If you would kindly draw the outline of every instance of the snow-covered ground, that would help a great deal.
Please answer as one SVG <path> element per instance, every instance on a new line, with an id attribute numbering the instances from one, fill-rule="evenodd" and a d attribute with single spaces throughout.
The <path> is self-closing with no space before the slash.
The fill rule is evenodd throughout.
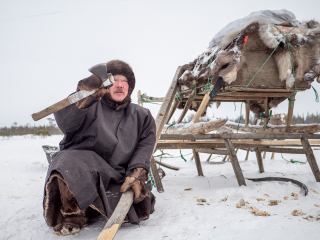
<path id="1" fill-rule="evenodd" d="M 190 150 L 182 150 L 183 155 L 189 161 L 185 162 L 180 158 L 166 158 L 161 161 L 180 167 L 179 171 L 164 169 L 167 175 L 163 180 L 165 193 L 155 193 L 157 199 L 156 210 L 147 221 L 141 222 L 140 226 L 128 224 L 123 224 L 117 234 L 115 239 L 139 239 L 143 240 L 160 239 L 302 239 L 319 239 L 320 233 L 320 221 L 309 221 L 303 218 L 309 215 L 316 217 L 320 212 L 320 193 L 320 183 L 316 182 L 308 164 L 296 164 L 288 163 L 282 159 L 281 154 L 275 154 L 275 160 L 270 160 L 271 153 L 267 153 L 264 163 L 265 173 L 259 174 L 254 152 L 250 153 L 248 161 L 244 161 L 246 152 L 239 150 L 238 155 L 239 161 L 245 177 L 264 177 L 271 176 L 292 178 L 302 182 L 309 188 L 309 193 L 306 197 L 299 187 L 290 183 L 268 182 L 256 183 L 246 180 L 247 186 L 239 187 L 230 162 L 218 164 L 222 158 L 218 157 L 207 163 L 208 154 L 201 154 L 204 177 L 197 176 L 195 164 L 191 159 Z M 62 136 L 54 136 L 45 138 L 26 136 L 18 136 L 8 139 L 0 137 L 0 158 L 1 168 L 0 207 L 2 212 L 0 219 L 0 239 L 96 239 L 104 225 L 106 221 L 103 217 L 98 218 L 96 222 L 73 236 L 59 237 L 53 234 L 52 229 L 47 226 L 42 215 L 42 202 L 44 181 L 48 167 L 46 157 L 41 147 L 43 145 L 58 145 Z M 256 216 L 251 213 L 250 206 L 268 212 L 271 216 Z M 284 158 L 306 162 L 305 156 L 284 154 Z M 235 207 L 241 199 L 245 200 L 247 209 Z M 273 206 L 268 206 L 269 200 L 280 200 L 280 204 Z M 297 216 L 290 215 L 295 210 L 301 210 L 305 215 Z M 313 151 L 320 166 L 320 151 Z M 178 150 L 167 151 L 174 156 L 181 156 Z M 201 206 L 197 200 L 201 198 L 206 200 Z M 292 193 L 298 194 L 298 200 L 293 199 Z M 262 197 L 265 201 L 256 201 Z M 283 197 L 290 197 L 286 201 Z"/>

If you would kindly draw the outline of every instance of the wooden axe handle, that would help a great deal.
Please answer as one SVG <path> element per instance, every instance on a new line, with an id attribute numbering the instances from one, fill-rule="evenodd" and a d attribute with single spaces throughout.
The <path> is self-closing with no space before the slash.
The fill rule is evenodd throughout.
<path id="1" fill-rule="evenodd" d="M 72 104 L 70 102 L 67 97 L 64 99 L 52 105 L 37 113 L 32 114 L 32 117 L 34 121 L 37 121 L 49 115 L 66 107 Z"/>
<path id="2" fill-rule="evenodd" d="M 97 239 L 98 240 L 112 240 L 115 236 L 117 232 L 128 212 L 133 202 L 134 193 L 130 188 L 129 190 L 122 194 L 122 195 L 113 213 L 107 222 Z"/>

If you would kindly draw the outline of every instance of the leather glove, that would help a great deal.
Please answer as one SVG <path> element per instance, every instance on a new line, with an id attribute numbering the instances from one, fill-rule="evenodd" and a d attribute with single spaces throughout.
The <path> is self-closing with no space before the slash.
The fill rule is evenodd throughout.
<path id="1" fill-rule="evenodd" d="M 146 182 L 148 177 L 148 173 L 145 169 L 141 168 L 135 168 L 133 172 L 128 176 L 126 178 L 120 189 L 120 192 L 125 192 L 131 188 L 133 188 L 132 189 L 134 193 L 134 198 L 133 203 L 137 203 L 143 200 L 146 196 L 148 192 L 148 191 L 145 185 L 145 180 Z"/>
<path id="2" fill-rule="evenodd" d="M 77 92 L 81 90 L 92 91 L 102 87 L 101 89 L 100 89 L 90 96 L 75 103 L 76 107 L 80 109 L 86 108 L 90 106 L 101 99 L 105 94 L 109 92 L 108 88 L 103 87 L 103 83 L 102 82 L 97 76 L 93 75 L 91 75 L 91 76 L 80 81 L 79 82 L 77 88 Z"/>

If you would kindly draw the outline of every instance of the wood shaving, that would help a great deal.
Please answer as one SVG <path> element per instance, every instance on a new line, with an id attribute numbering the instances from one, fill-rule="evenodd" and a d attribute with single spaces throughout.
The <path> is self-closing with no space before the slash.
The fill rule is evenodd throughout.
<path id="1" fill-rule="evenodd" d="M 266 200 L 262 198 L 258 198 L 255 200 L 260 201 L 264 201 Z"/>
<path id="2" fill-rule="evenodd" d="M 241 199 L 239 203 L 241 207 L 242 206 L 245 206 L 245 202 L 244 199 Z"/>
<path id="3" fill-rule="evenodd" d="M 206 199 L 199 198 L 198 200 L 197 198 L 197 202 L 206 202 Z"/>
<path id="4" fill-rule="evenodd" d="M 302 210 L 295 210 L 291 213 L 294 217 L 295 216 L 303 215 L 304 213 L 303 214 Z"/>
<path id="5" fill-rule="evenodd" d="M 255 212 L 255 216 L 269 216 L 269 214 L 265 211 L 259 210 Z"/>
<path id="6" fill-rule="evenodd" d="M 267 194 L 263 194 L 267 197 L 271 197 Z"/>
<path id="7" fill-rule="evenodd" d="M 317 204 L 313 204 L 317 207 L 320 207 L 320 205 Z"/>
<path id="8" fill-rule="evenodd" d="M 283 200 L 288 200 L 289 198 L 289 196 L 287 196 L 283 198 L 285 199 Z"/>
<path id="9" fill-rule="evenodd" d="M 196 204 L 199 205 L 203 205 L 205 204 L 199 203 Z"/>
<path id="10" fill-rule="evenodd" d="M 186 188 L 188 189 L 184 189 L 184 191 L 189 191 L 194 189 L 191 188 Z"/>
<path id="11" fill-rule="evenodd" d="M 317 191 L 313 189 L 313 191 L 314 193 L 319 194 L 319 192 L 317 192 Z"/>
<path id="12" fill-rule="evenodd" d="M 222 201 L 219 202 L 223 201 L 227 201 L 227 197 L 226 197 L 220 200 Z"/>
<path id="13" fill-rule="evenodd" d="M 303 218 L 307 220 L 311 222 L 318 220 L 316 218 L 310 215 Z"/>
<path id="14" fill-rule="evenodd" d="M 236 204 L 236 208 L 241 208 L 240 204 Z"/>
<path id="15" fill-rule="evenodd" d="M 297 194 L 293 192 L 292 192 L 291 196 L 293 196 L 295 200 L 298 200 L 298 194 Z"/>
<path id="16" fill-rule="evenodd" d="M 253 207 L 252 209 L 252 213 L 254 214 L 259 210 L 257 208 Z"/>
<path id="17" fill-rule="evenodd" d="M 243 206 L 242 209 L 247 209 L 247 207 L 245 206 Z"/>
<path id="18" fill-rule="evenodd" d="M 274 205 L 278 205 L 278 203 L 282 202 L 279 200 L 270 200 L 268 205 L 273 206 Z"/>

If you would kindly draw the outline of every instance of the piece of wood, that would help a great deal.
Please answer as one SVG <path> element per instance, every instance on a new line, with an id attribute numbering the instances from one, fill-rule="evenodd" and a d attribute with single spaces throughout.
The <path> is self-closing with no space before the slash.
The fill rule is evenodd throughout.
<path id="1" fill-rule="evenodd" d="M 253 125 L 246 126 L 243 124 L 239 124 L 239 128 L 236 124 L 231 124 L 227 122 L 225 125 L 226 126 L 233 129 L 238 129 L 239 131 L 255 133 L 262 134 L 276 134 L 297 133 L 315 133 L 320 132 L 320 124 L 299 125 L 298 126 L 292 125 L 293 126 L 277 125 L 269 125 L 265 128 L 261 126 Z"/>
<path id="2" fill-rule="evenodd" d="M 249 152 L 251 151 L 247 150 L 246 157 L 245 156 L 245 161 L 247 161 L 249 156 Z"/>
<path id="3" fill-rule="evenodd" d="M 123 221 L 129 210 L 133 202 L 133 198 L 134 194 L 132 190 L 131 189 L 122 194 L 122 195 L 113 213 L 107 222 L 97 239 L 98 240 L 112 240 L 116 234 Z"/>
<path id="4" fill-rule="evenodd" d="M 265 98 L 264 103 L 264 107 L 265 113 L 264 111 L 264 116 L 263 120 L 264 124 L 263 128 L 266 129 L 268 124 L 269 112 L 268 102 L 268 98 Z"/>
<path id="5" fill-rule="evenodd" d="M 166 122 L 166 124 L 168 124 L 176 110 L 178 105 L 179 105 L 179 102 L 177 98 L 174 98 L 174 101 L 170 110 L 170 112 L 168 118 Z"/>
<path id="6" fill-rule="evenodd" d="M 223 92 L 221 90 L 219 93 L 215 98 L 219 96 L 220 97 L 257 97 L 265 99 L 265 98 L 272 97 L 288 97 L 293 93 L 287 92 L 254 92 L 250 91 L 250 92 L 245 91 L 233 92 L 228 90 Z M 197 94 L 197 99 L 202 99 L 204 94 L 205 93 L 200 92 L 198 93 Z"/>
<path id="7" fill-rule="evenodd" d="M 194 100 L 195 96 L 195 94 L 194 89 L 189 96 L 186 103 L 185 104 L 184 108 L 177 122 L 178 124 L 182 122 L 191 105 L 193 100 Z"/>
<path id="8" fill-rule="evenodd" d="M 250 106 L 249 108 L 250 101 L 247 101 L 245 105 L 245 126 L 248 126 L 249 125 L 250 115 Z"/>
<path id="9" fill-rule="evenodd" d="M 261 154 L 261 153 L 258 148 L 255 150 L 255 151 L 258 164 L 260 173 L 264 172 L 264 168 L 262 159 Z"/>
<path id="10" fill-rule="evenodd" d="M 154 151 L 156 149 L 157 143 L 161 135 L 161 133 L 165 123 L 167 120 L 170 108 L 178 88 L 177 80 L 181 70 L 181 67 L 179 66 L 176 72 L 171 84 L 169 88 L 155 120 L 156 126 L 156 142 L 154 147 Z M 150 162 L 152 175 L 158 192 L 162 192 L 164 191 L 162 183 L 156 165 L 154 157 L 152 155 Z"/>
<path id="11" fill-rule="evenodd" d="M 275 156 L 275 152 L 272 152 L 271 159 L 273 160 Z"/>
<path id="12" fill-rule="evenodd" d="M 293 95 L 287 99 L 289 100 L 288 103 L 288 110 L 287 119 L 286 117 L 287 123 L 286 132 L 290 132 L 290 127 L 291 129 L 290 125 L 292 124 L 293 118 L 293 111 L 294 107 L 295 95 Z"/>
<path id="13" fill-rule="evenodd" d="M 162 134 L 160 140 L 204 140 L 225 139 L 225 138 L 237 140 L 244 139 L 266 139 L 273 140 L 277 139 L 279 140 L 288 139 L 299 139 L 299 141 L 302 137 L 306 137 L 309 139 L 320 139 L 320 134 L 293 134 L 287 133 L 289 134 L 268 134 L 242 133 L 224 133 L 220 134 Z"/>
<path id="14" fill-rule="evenodd" d="M 301 141 L 303 147 L 308 161 L 313 173 L 315 178 L 317 182 L 320 182 L 320 174 L 318 165 L 309 142 L 307 138 L 302 138 Z"/>
<path id="15" fill-rule="evenodd" d="M 215 130 L 223 126 L 227 121 L 228 120 L 215 120 L 213 121 L 207 122 L 203 122 L 182 124 L 177 124 L 167 128 L 163 128 L 162 134 L 182 134 L 187 133 L 204 134 Z"/>
<path id="16" fill-rule="evenodd" d="M 209 162 L 211 158 L 211 156 L 214 154 L 210 154 L 208 158 L 207 157 L 207 162 Z"/>
<path id="17" fill-rule="evenodd" d="M 210 99 L 210 95 L 209 97 L 210 92 L 207 90 L 198 109 L 192 121 L 193 123 L 197 123 L 202 114 L 208 103 Z"/>
<path id="18" fill-rule="evenodd" d="M 143 106 L 143 102 L 141 100 L 141 90 L 138 90 L 137 96 L 138 100 L 138 105 L 139 105 Z"/>
<path id="19" fill-rule="evenodd" d="M 178 171 L 179 169 L 179 168 L 165 163 L 155 160 L 155 164 L 156 163 L 164 167 L 168 168 L 172 170 Z"/>
<path id="20" fill-rule="evenodd" d="M 230 139 L 225 139 L 224 141 L 227 149 L 229 153 L 230 158 L 233 169 L 238 182 L 239 186 L 243 186 L 242 185 L 246 186 L 245 180 L 241 169 L 239 164 L 237 156 L 232 143 Z"/>
<path id="21" fill-rule="evenodd" d="M 62 109 L 70 105 L 72 105 L 71 104 L 68 98 L 66 98 L 62 100 L 40 111 L 32 114 L 32 117 L 34 121 L 37 121 L 45 117 Z"/>
<path id="22" fill-rule="evenodd" d="M 227 158 L 229 155 L 225 155 L 225 156 L 222 161 L 225 162 Z"/>
<path id="23" fill-rule="evenodd" d="M 193 154 L 195 161 L 197 169 L 198 175 L 199 176 L 204 176 L 203 174 L 200 158 L 198 152 L 193 149 Z"/>
<path id="24" fill-rule="evenodd" d="M 268 151 L 264 151 L 263 158 L 264 160 L 266 157 L 266 152 Z"/>
<path id="25" fill-rule="evenodd" d="M 275 159 L 274 158 L 274 153 L 282 153 L 297 154 L 305 154 L 305 151 L 303 149 L 289 148 L 276 148 L 262 147 L 257 148 L 261 151 L 270 152 L 272 152 L 273 154 L 273 158 L 271 156 L 271 159 Z"/>
<path id="26" fill-rule="evenodd" d="M 228 151 L 224 150 L 216 149 L 195 149 L 196 152 L 203 153 L 208 153 L 212 155 L 212 154 L 223 155 L 227 155 L 229 154 Z"/>

